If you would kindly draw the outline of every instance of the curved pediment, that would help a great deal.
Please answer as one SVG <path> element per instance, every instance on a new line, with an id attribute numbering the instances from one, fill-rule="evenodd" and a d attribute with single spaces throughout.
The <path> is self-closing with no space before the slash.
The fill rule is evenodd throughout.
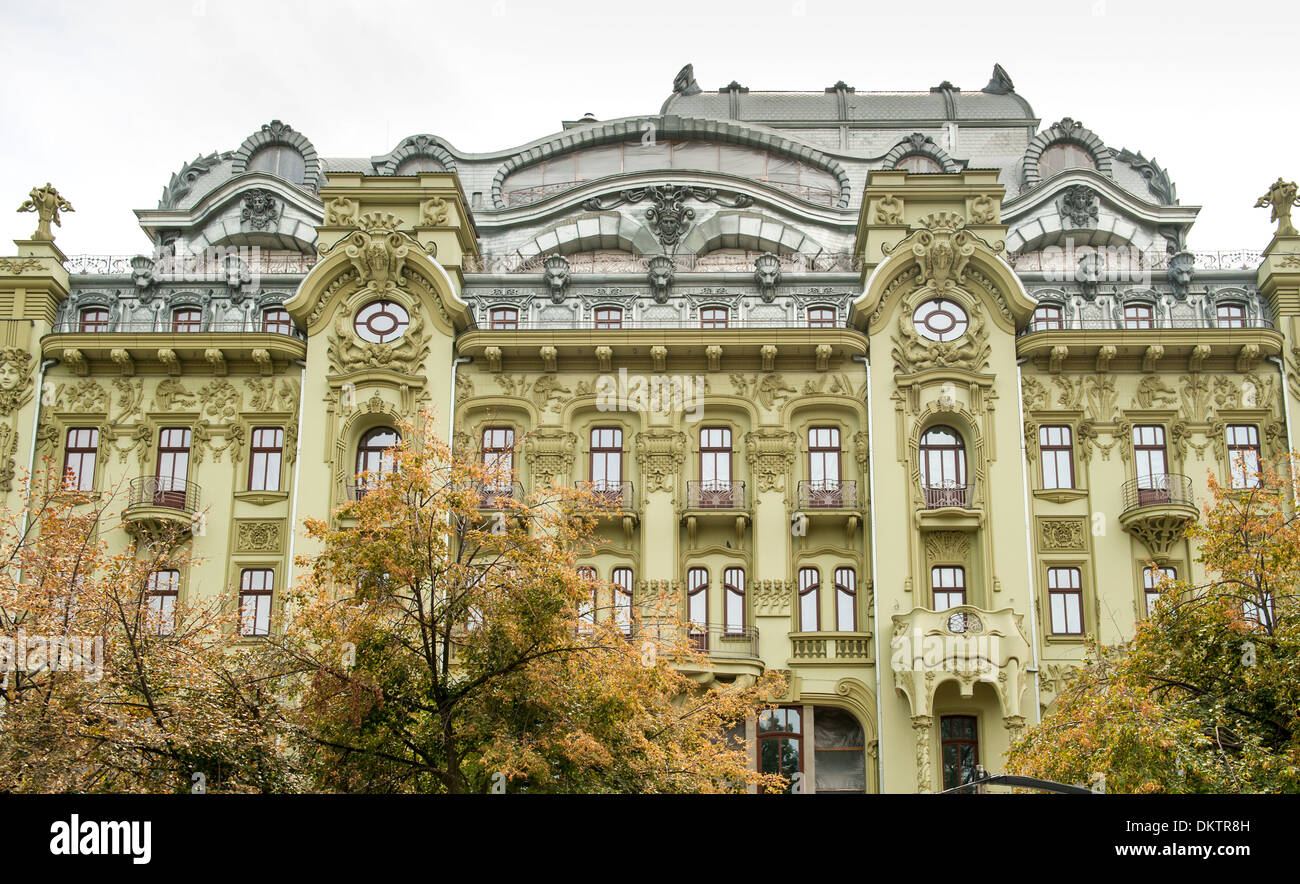
<path id="1" fill-rule="evenodd" d="M 992 318 L 1004 331 L 1012 332 L 1029 320 L 1036 304 L 1001 255 L 1003 244 L 988 242 L 965 227 L 964 219 L 955 213 L 939 212 L 927 216 L 900 241 L 887 250 L 887 257 L 872 272 L 861 295 L 850 307 L 849 325 L 874 333 L 884 328 L 902 301 L 915 305 L 929 295 L 982 302 Z"/>

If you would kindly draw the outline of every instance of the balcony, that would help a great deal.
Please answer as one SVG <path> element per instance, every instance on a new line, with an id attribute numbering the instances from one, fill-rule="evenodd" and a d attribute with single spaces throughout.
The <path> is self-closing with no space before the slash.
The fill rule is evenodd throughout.
<path id="1" fill-rule="evenodd" d="M 623 511 L 632 511 L 634 503 L 634 485 L 629 481 L 619 481 L 601 480 L 582 484 L 582 488 L 593 496 L 600 503 L 612 509 Z"/>
<path id="2" fill-rule="evenodd" d="M 170 529 L 193 530 L 200 501 L 200 490 L 198 484 L 168 477 L 154 477 L 139 477 L 130 481 L 126 508 L 123 514 L 124 527 L 133 533 L 155 534 Z"/>
<path id="3" fill-rule="evenodd" d="M 522 487 L 517 481 L 507 483 L 477 483 L 475 489 L 479 496 L 479 510 L 501 510 L 509 508 L 510 502 L 523 503 L 524 495 Z"/>
<path id="4" fill-rule="evenodd" d="M 169 318 L 155 322 L 125 322 L 117 321 L 83 330 L 78 317 L 67 317 L 58 323 L 51 333 L 57 334 L 113 335 L 165 334 L 169 335 L 234 334 L 270 334 L 286 336 L 299 340 L 306 340 L 305 333 L 293 325 L 273 325 L 269 328 L 264 327 L 260 321 L 242 322 L 222 321 L 208 322 L 195 329 L 175 329 Z"/>
<path id="5" fill-rule="evenodd" d="M 917 748 L 917 791 L 931 792 L 935 785 L 930 763 L 935 691 L 946 682 L 956 682 L 962 698 L 973 699 L 977 681 L 988 685 L 981 693 L 997 697 L 1004 726 L 1015 733 L 1025 724 L 1021 695 L 1032 680 L 1030 647 L 1022 626 L 1023 615 L 1008 607 L 993 612 L 967 605 L 941 611 L 917 608 L 908 613 L 894 614 L 889 654 L 895 689 L 908 700 Z"/>
<path id="6" fill-rule="evenodd" d="M 973 506 L 974 492 L 974 484 L 945 483 L 941 485 L 922 486 L 925 509 L 936 509 L 948 507 L 969 508 Z"/>
<path id="7" fill-rule="evenodd" d="M 1173 547 L 1182 537 L 1186 528 L 1197 519 L 1198 513 L 1191 478 L 1180 474 L 1154 474 L 1127 481 L 1122 489 L 1123 507 L 1119 521 L 1123 528 L 1142 540 L 1157 561 L 1166 558 Z"/>
<path id="8" fill-rule="evenodd" d="M 791 645 L 789 665 L 864 663 L 871 661 L 873 654 L 871 633 L 863 632 L 809 632 L 789 634 Z"/>
<path id="9" fill-rule="evenodd" d="M 798 505 L 800 509 L 858 509 L 857 487 L 855 481 L 817 481 L 801 480 L 798 484 Z"/>
<path id="10" fill-rule="evenodd" d="M 758 629 L 754 627 L 728 628 L 712 626 L 704 626 L 692 624 L 686 628 L 692 649 L 709 654 L 710 658 L 725 659 L 742 659 L 751 660 L 759 658 L 758 647 Z"/>
<path id="11" fill-rule="evenodd" d="M 1274 322 L 1263 318 L 1237 318 L 1232 320 L 1204 319 L 1171 319 L 1160 317 L 1137 319 L 1120 317 L 1099 319 L 1046 319 L 1030 321 L 1017 335 L 1024 336 L 1039 332 L 1054 331 L 1137 331 L 1203 329 L 1275 329 Z"/>
<path id="12" fill-rule="evenodd" d="M 705 481 L 688 481 L 688 497 L 687 508 L 693 510 L 733 510 L 745 508 L 745 483 L 740 481 L 722 480 L 709 480 Z"/>

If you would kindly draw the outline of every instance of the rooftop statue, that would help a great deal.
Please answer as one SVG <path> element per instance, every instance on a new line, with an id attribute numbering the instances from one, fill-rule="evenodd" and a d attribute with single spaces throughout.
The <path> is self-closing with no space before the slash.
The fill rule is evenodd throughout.
<path id="1" fill-rule="evenodd" d="M 60 211 L 75 212 L 71 204 L 59 194 L 48 181 L 45 186 L 32 189 L 27 200 L 22 203 L 17 211 L 22 212 L 36 211 L 38 215 L 38 225 L 31 239 L 53 242 L 54 236 L 50 227 L 51 222 L 57 226 L 61 226 Z"/>
<path id="2" fill-rule="evenodd" d="M 1255 207 L 1272 206 L 1270 221 L 1278 221 L 1277 236 L 1295 236 L 1300 235 L 1290 219 L 1292 206 L 1300 203 L 1297 199 L 1297 184 L 1293 182 L 1285 182 L 1279 177 L 1266 194 L 1257 199 Z"/>

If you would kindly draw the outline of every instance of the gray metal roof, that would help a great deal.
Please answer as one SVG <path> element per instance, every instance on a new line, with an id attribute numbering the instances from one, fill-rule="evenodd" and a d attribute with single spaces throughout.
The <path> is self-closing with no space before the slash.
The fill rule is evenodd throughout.
<path id="1" fill-rule="evenodd" d="M 926 92 L 868 92 L 844 91 L 843 107 L 838 92 L 742 91 L 733 91 L 729 89 L 691 94 L 674 93 L 665 104 L 663 112 L 686 116 L 732 119 L 762 123 L 812 121 L 863 121 L 904 123 L 935 120 L 973 121 L 978 120 L 1032 121 L 1034 117 L 1028 102 L 1013 92 L 998 94 L 937 88 Z"/>

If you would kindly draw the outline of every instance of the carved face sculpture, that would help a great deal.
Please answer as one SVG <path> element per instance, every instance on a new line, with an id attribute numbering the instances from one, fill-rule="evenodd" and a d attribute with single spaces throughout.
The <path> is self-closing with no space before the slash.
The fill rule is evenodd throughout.
<path id="1" fill-rule="evenodd" d="M 19 367 L 13 360 L 5 359 L 0 365 L 0 390 L 7 391 L 13 391 L 18 388 L 22 380 L 23 375 Z"/>
<path id="2" fill-rule="evenodd" d="M 140 289 L 148 288 L 152 284 L 154 275 L 154 266 L 151 262 L 147 264 L 137 264 L 133 262 L 132 267 L 132 281 L 135 286 Z"/>

